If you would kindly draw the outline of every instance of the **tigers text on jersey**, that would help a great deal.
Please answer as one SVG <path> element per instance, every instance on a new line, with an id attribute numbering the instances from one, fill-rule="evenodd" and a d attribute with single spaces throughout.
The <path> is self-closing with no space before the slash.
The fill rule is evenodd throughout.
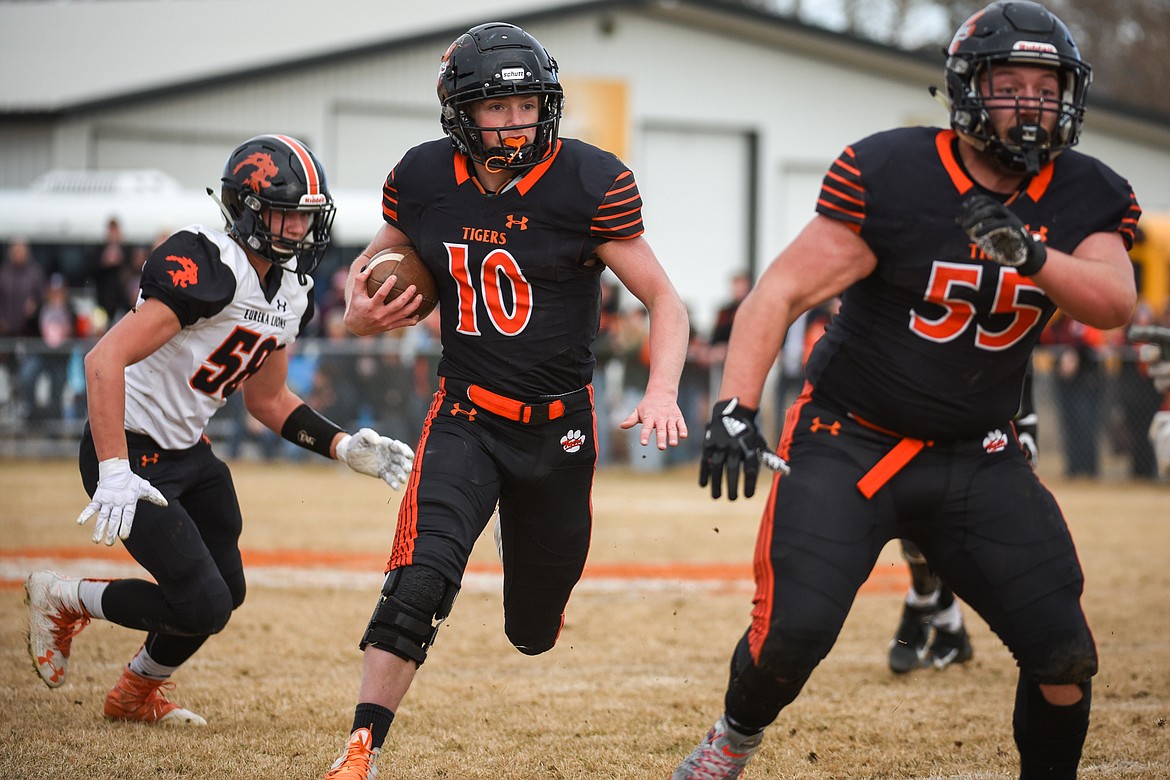
<path id="1" fill-rule="evenodd" d="M 411 148 L 389 175 L 384 190 L 384 219 L 407 235 L 438 282 L 443 352 L 438 375 L 480 384 L 511 397 L 525 399 L 573 391 L 590 383 L 595 362 L 591 347 L 599 325 L 601 265 L 593 255 L 597 246 L 610 240 L 633 238 L 643 233 L 640 196 L 632 173 L 613 155 L 574 139 L 560 139 L 553 157 L 529 171 L 499 194 L 485 194 L 470 174 L 468 158 L 456 153 L 446 138 Z"/>
<path id="2" fill-rule="evenodd" d="M 864 239 L 878 260 L 874 272 L 844 290 L 840 311 L 810 354 L 806 374 L 821 399 L 899 434 L 926 439 L 957 439 L 981 435 L 1011 419 L 1020 404 L 1022 383 L 1031 351 L 1056 307 L 1032 280 L 983 257 L 954 220 L 965 197 L 979 190 L 958 162 L 957 138 L 951 130 L 903 128 L 870 136 L 846 149 L 828 170 L 817 205 L 819 214 L 844 221 Z M 1090 233 L 1117 231 L 1130 247 L 1140 210 L 1129 184 L 1105 165 L 1086 155 L 1067 150 L 1034 176 L 1008 205 L 1050 248 L 1071 253 Z"/>
<path id="3" fill-rule="evenodd" d="M 183 329 L 150 356 L 126 368 L 126 430 L 148 435 L 167 450 L 192 447 L 200 438 L 208 421 L 247 377 L 258 371 L 269 354 L 294 342 L 313 314 L 312 279 L 273 269 L 263 283 L 242 249 L 229 235 L 194 225 L 173 234 L 151 253 L 143 268 L 140 299 L 156 298 L 176 312 Z"/>

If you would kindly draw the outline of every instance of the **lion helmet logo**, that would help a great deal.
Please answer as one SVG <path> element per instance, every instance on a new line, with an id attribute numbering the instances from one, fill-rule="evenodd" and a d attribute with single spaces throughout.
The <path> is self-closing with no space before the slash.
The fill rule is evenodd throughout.
<path id="1" fill-rule="evenodd" d="M 198 284 L 198 265 L 191 259 L 183 256 L 167 255 L 166 260 L 170 262 L 178 263 L 181 267 L 180 269 L 170 269 L 166 271 L 171 278 L 174 287 L 179 287 L 186 288 L 190 286 L 194 286 Z"/>
<path id="2" fill-rule="evenodd" d="M 242 181 L 243 185 L 251 188 L 254 192 L 258 192 L 262 189 L 266 189 L 272 186 L 271 179 L 279 173 L 279 169 L 269 154 L 262 152 L 254 152 L 234 167 L 232 173 L 236 174 L 246 166 L 251 166 L 255 169 Z"/>

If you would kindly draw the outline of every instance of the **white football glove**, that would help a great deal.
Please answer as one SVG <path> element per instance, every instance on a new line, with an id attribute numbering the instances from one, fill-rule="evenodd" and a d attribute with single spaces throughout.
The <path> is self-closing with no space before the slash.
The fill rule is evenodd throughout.
<path id="1" fill-rule="evenodd" d="M 1170 477 L 1170 411 L 1158 411 L 1153 418 L 1149 430 L 1149 438 L 1154 450 L 1159 473 L 1164 477 Z"/>
<path id="2" fill-rule="evenodd" d="M 1038 428 L 1038 416 L 1034 412 L 1014 421 L 1019 442 L 1026 456 L 1031 467 L 1035 471 L 1038 465 L 1039 453 L 1037 438 Z"/>
<path id="3" fill-rule="evenodd" d="M 362 428 L 356 434 L 344 436 L 336 446 L 337 459 L 355 471 L 367 475 L 380 478 L 396 490 L 406 483 L 408 475 L 413 465 L 414 451 L 404 443 L 379 434 L 370 428 Z"/>
<path id="4" fill-rule="evenodd" d="M 143 499 L 164 508 L 168 503 L 164 496 L 145 479 L 132 472 L 127 459 L 111 458 L 99 462 L 99 481 L 91 501 L 77 519 L 77 524 L 84 524 L 91 516 L 98 515 L 92 540 L 96 544 L 104 538 L 106 545 L 113 545 L 115 537 L 126 541 L 131 532 L 138 501 Z"/>

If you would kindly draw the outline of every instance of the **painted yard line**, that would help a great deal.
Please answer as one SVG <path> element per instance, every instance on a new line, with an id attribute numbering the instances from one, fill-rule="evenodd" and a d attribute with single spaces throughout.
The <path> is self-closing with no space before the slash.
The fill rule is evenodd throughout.
<path id="1" fill-rule="evenodd" d="M 364 589 L 377 589 L 381 580 L 386 558 L 380 554 L 295 550 L 243 550 L 242 554 L 248 581 L 253 585 L 271 587 L 292 587 L 307 586 Z M 587 565 L 578 590 L 608 592 L 629 591 L 713 590 L 752 591 L 751 567 L 746 564 L 688 562 L 598 562 Z M 70 576 L 109 577 L 150 577 L 122 547 L 103 549 L 96 556 L 93 549 L 82 547 L 28 548 L 0 551 L 0 587 L 11 588 L 20 586 L 29 572 L 48 568 Z M 897 593 L 906 589 L 907 572 L 904 564 L 877 567 L 862 588 L 861 593 Z M 503 580 L 500 565 L 471 562 L 462 584 L 465 590 L 498 591 Z"/>

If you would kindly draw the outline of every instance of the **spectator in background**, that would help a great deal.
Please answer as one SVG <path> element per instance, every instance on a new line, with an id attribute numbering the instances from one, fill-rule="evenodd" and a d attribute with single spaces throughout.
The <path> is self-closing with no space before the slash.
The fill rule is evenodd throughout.
<path id="1" fill-rule="evenodd" d="M 1120 346 L 1121 361 L 1118 382 L 1118 392 L 1121 409 L 1121 436 L 1130 460 L 1130 476 L 1139 479 L 1157 479 L 1159 471 L 1153 444 L 1148 435 L 1150 425 L 1162 402 L 1163 395 L 1150 380 L 1147 363 L 1141 360 L 1141 351 L 1138 344 L 1123 342 Z M 1130 325 L 1147 325 L 1170 324 L 1170 321 L 1159 323 L 1153 309 L 1145 302 L 1140 301 Z"/>
<path id="2" fill-rule="evenodd" d="M 46 288 L 38 316 L 40 343 L 22 357 L 19 372 L 19 381 L 22 399 L 22 417 L 27 420 L 40 421 L 61 418 L 63 410 L 63 398 L 70 356 L 70 341 L 76 334 L 76 316 L 71 306 L 65 279 L 61 274 L 54 274 Z M 43 377 L 47 379 L 49 390 L 43 398 L 37 393 L 37 387 Z"/>
<path id="3" fill-rule="evenodd" d="M 343 265 L 334 270 L 329 276 L 329 287 L 321 289 L 321 294 L 318 300 L 318 318 L 320 325 L 320 334 L 330 338 L 330 319 L 336 311 L 344 315 L 345 305 L 345 287 L 348 276 L 348 267 Z"/>
<path id="4" fill-rule="evenodd" d="M 650 369 L 649 313 L 643 305 L 635 304 L 622 315 L 616 338 L 616 354 L 622 368 L 622 391 L 620 409 L 631 408 L 637 403 L 649 381 Z M 623 451 L 623 458 L 634 469 L 644 471 L 659 471 L 665 462 L 665 453 L 652 448 L 642 448 L 643 452 L 638 452 L 640 430 L 636 427 L 627 431 L 624 437 L 626 445 Z"/>
<path id="5" fill-rule="evenodd" d="M 5 263 L 0 268 L 0 337 L 22 337 L 39 335 L 38 314 L 42 303 L 45 286 L 44 271 L 34 257 L 27 240 L 18 237 L 12 240 L 7 249 Z"/>
<path id="6" fill-rule="evenodd" d="M 368 372 L 359 378 L 361 399 L 366 402 L 365 414 L 382 430 L 390 431 L 394 437 L 415 442 L 422 431 L 421 421 L 411 414 L 411 397 L 414 392 L 414 368 L 411 360 L 407 355 L 408 349 L 404 333 L 397 331 L 389 333 L 378 339 L 363 341 L 376 347 L 376 352 L 368 356 Z"/>
<path id="7" fill-rule="evenodd" d="M 752 285 L 751 277 L 746 272 L 737 272 L 730 278 L 731 292 L 731 299 L 719 307 L 716 314 L 716 318 L 708 344 L 707 356 L 713 366 L 721 366 L 725 357 L 735 315 L 740 305 L 751 289 Z M 717 385 L 717 378 L 712 381 Z"/>
<path id="8" fill-rule="evenodd" d="M 710 378 L 711 374 L 710 347 L 708 341 L 691 326 L 689 336 L 686 359 L 680 379 L 678 402 L 685 419 L 702 419 L 710 405 Z M 669 464 L 674 465 L 695 460 L 699 457 L 702 440 L 698 437 L 680 440 L 680 445 L 666 452 L 666 459 Z M 688 310 L 688 318 L 693 321 Z"/>
<path id="9" fill-rule="evenodd" d="M 97 306 L 105 313 L 106 321 L 111 325 L 132 308 L 137 296 L 137 285 L 133 297 L 128 297 L 127 289 L 137 281 L 136 270 L 132 265 L 130 248 L 124 243 L 119 221 L 112 217 L 107 224 L 105 241 L 91 252 L 88 261 L 89 274 L 94 284 Z"/>
<path id="10" fill-rule="evenodd" d="M 1065 477 L 1097 477 L 1099 473 L 1099 443 L 1103 412 L 1105 387 L 1100 355 L 1104 340 L 1103 332 L 1078 322 L 1061 311 L 1054 316 L 1040 342 L 1050 345 L 1055 359 L 1055 392 L 1061 428 L 1061 435 L 1065 459 L 1064 472 Z"/>
<path id="11" fill-rule="evenodd" d="M 45 283 L 44 271 L 34 258 L 27 241 L 19 237 L 12 240 L 7 248 L 5 262 L 0 268 L 0 339 L 38 336 L 39 327 L 37 316 L 42 303 Z M 14 382 L 20 367 L 20 358 L 15 350 L 0 348 L 0 372 Z M 27 405 L 27 399 L 17 398 L 19 406 Z"/>
<path id="12" fill-rule="evenodd" d="M 610 385 L 610 370 L 617 356 L 615 342 L 621 319 L 621 298 L 622 286 L 616 279 L 607 274 L 601 279 L 601 298 L 598 333 L 591 347 L 596 361 L 593 380 L 595 404 L 598 410 L 598 418 L 604 423 L 597 426 L 597 449 L 599 466 L 608 465 L 615 460 L 612 427 L 608 422 L 614 410 L 619 409 L 619 401 Z"/>
<path id="13" fill-rule="evenodd" d="M 349 333 L 344 324 L 344 308 L 331 310 L 323 315 L 323 325 L 326 342 L 318 359 L 308 400 L 312 407 L 321 410 L 322 414 L 346 427 L 352 426 L 358 419 L 361 396 L 354 374 L 357 363 L 351 347 L 356 341 L 348 345 Z"/>

